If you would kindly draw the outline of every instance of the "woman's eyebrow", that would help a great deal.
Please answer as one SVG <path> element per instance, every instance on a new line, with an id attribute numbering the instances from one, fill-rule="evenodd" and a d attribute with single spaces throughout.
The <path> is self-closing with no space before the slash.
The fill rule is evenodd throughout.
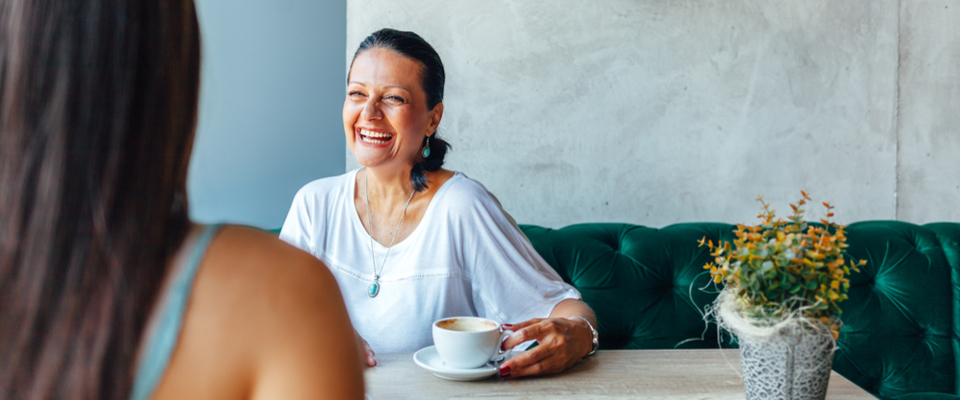
<path id="1" fill-rule="evenodd" d="M 409 89 L 403 86 L 397 85 L 386 85 L 382 87 L 385 88 L 398 88 L 408 92 L 412 92 Z M 347 85 L 356 85 L 366 87 L 366 84 L 363 82 L 355 81 L 351 81 L 347 83 L 349 84 Z"/>

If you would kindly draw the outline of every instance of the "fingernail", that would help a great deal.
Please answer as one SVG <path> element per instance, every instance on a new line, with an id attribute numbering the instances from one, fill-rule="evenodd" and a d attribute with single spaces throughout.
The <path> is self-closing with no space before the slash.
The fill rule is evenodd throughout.
<path id="1" fill-rule="evenodd" d="M 510 372 L 510 367 L 508 366 L 503 366 L 500 370 L 500 375 L 503 377 L 508 377 Z"/>
<path id="2" fill-rule="evenodd" d="M 503 325 L 502 323 L 502 327 L 506 328 L 510 328 L 513 327 L 513 324 L 508 324 L 504 323 Z"/>

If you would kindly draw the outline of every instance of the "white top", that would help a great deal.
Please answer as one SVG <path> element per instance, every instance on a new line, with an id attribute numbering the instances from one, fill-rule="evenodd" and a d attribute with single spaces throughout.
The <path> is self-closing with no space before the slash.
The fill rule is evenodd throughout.
<path id="1" fill-rule="evenodd" d="M 420 223 L 408 237 L 394 245 L 380 275 L 380 291 L 377 297 L 369 298 L 367 290 L 374 278 L 369 236 L 359 219 L 354 200 L 355 180 L 358 169 L 342 175 L 314 181 L 304 186 L 296 195 L 280 234 L 281 239 L 313 254 L 325 263 L 335 275 L 354 326 L 376 353 L 412 352 L 432 344 L 431 324 L 441 318 L 457 316 L 480 316 L 504 323 L 517 323 L 533 318 L 546 318 L 558 302 L 567 299 L 580 299 L 579 293 L 562 279 L 538 254 L 510 216 L 501 207 L 497 199 L 480 184 L 458 172 L 437 191 L 427 208 Z M 379 268 L 387 251 L 386 247 L 373 240 Z"/>

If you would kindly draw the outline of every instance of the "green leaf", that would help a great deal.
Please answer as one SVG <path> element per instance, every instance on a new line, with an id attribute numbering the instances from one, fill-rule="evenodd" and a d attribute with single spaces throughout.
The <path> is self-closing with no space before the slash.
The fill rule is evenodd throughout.
<path id="1" fill-rule="evenodd" d="M 762 275 L 769 271 L 774 267 L 774 263 L 771 261 L 764 261 L 761 265 L 761 267 L 759 271 Z"/>
<path id="2" fill-rule="evenodd" d="M 775 282 L 767 288 L 769 289 L 767 290 L 772 291 L 780 287 L 780 282 Z M 769 293 L 768 295 L 767 294 L 768 298 L 770 297 Z"/>

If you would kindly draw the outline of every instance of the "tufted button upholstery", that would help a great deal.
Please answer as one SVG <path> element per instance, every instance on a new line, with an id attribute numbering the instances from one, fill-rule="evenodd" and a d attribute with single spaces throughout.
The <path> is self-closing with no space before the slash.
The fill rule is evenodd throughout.
<path id="1" fill-rule="evenodd" d="M 861 387 L 883 398 L 891 398 L 917 392 L 958 394 L 958 353 L 960 346 L 960 304 L 960 223 L 940 223 L 921 226 L 895 221 L 867 221 L 848 225 L 848 254 L 855 259 L 866 259 L 868 264 L 850 277 L 849 299 L 841 303 L 843 324 L 834 361 L 835 370 Z M 708 275 L 702 267 L 710 258 L 706 249 L 698 247 L 697 242 L 703 236 L 714 241 L 733 239 L 733 225 L 712 223 L 679 224 L 657 229 L 635 225 L 598 223 L 574 225 L 556 230 L 533 226 L 520 226 L 537 250 L 564 279 L 579 289 L 584 299 L 597 313 L 601 348 L 657 349 L 674 348 L 712 348 L 730 346 L 728 335 L 718 336 L 716 325 L 703 322 L 703 309 L 717 297 Z"/>

